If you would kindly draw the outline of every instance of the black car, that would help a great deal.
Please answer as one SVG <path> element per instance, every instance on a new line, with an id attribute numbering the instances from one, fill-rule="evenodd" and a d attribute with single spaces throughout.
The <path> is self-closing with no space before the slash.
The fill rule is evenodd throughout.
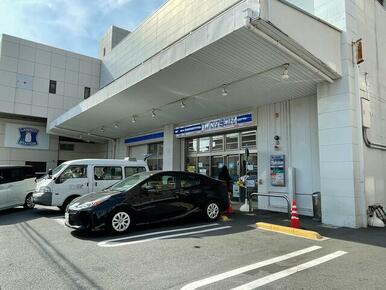
<path id="1" fill-rule="evenodd" d="M 139 224 L 159 222 L 183 217 L 195 212 L 201 212 L 207 220 L 212 221 L 218 219 L 219 215 L 228 208 L 229 202 L 226 184 L 222 182 L 203 175 L 193 173 L 170 171 L 144 172 L 133 175 L 105 190 L 97 193 L 92 193 L 78 198 L 72 201 L 67 208 L 65 216 L 67 226 L 77 229 L 85 229 L 90 230 L 105 229 L 114 233 L 121 233 L 129 231 L 134 225 Z"/>

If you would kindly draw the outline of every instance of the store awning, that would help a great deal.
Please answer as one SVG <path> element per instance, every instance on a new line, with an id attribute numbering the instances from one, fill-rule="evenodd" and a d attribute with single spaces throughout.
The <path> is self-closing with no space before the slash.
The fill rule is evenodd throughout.
<path id="1" fill-rule="evenodd" d="M 168 124 L 179 124 L 216 116 L 230 112 L 243 111 L 261 105 L 304 96 L 316 95 L 316 87 L 319 82 L 332 82 L 340 77 L 340 31 L 321 21 L 278 0 L 271 3 L 269 17 L 263 4 L 258 17 L 237 22 L 233 21 L 235 15 L 230 16 L 225 13 L 201 27 L 138 66 L 65 113 L 49 124 L 50 133 L 71 135 L 88 134 L 90 140 L 103 140 L 96 136 L 111 138 L 132 136 L 142 132 L 157 130 Z M 230 29 L 226 26 L 230 19 L 234 22 Z M 247 10 L 245 16 L 252 12 Z M 308 27 L 304 33 L 304 25 Z M 286 21 L 282 19 L 285 14 Z"/>

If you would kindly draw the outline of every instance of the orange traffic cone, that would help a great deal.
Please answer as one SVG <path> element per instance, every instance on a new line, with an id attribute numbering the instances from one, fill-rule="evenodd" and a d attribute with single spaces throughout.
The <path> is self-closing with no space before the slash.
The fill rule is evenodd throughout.
<path id="1" fill-rule="evenodd" d="M 229 203 L 229 206 L 226 211 L 226 214 L 233 214 L 234 213 L 231 203 Z"/>
<path id="2" fill-rule="evenodd" d="M 300 228 L 300 223 L 298 213 L 297 211 L 296 200 L 293 200 L 293 202 L 291 214 L 290 227 L 295 228 Z"/>

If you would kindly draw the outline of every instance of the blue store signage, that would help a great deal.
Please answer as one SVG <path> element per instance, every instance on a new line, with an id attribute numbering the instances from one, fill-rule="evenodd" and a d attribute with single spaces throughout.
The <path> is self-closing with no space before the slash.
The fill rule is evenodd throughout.
<path id="1" fill-rule="evenodd" d="M 158 133 L 154 133 L 146 135 L 138 136 L 136 137 L 126 138 L 124 142 L 126 144 L 130 144 L 142 142 L 157 139 L 162 139 L 164 136 L 164 132 L 156 132 Z"/>
<path id="2" fill-rule="evenodd" d="M 19 128 L 20 138 L 19 136 L 18 144 L 24 146 L 34 146 L 38 145 L 37 137 L 39 132 L 39 130 L 34 128 Z"/>
<path id="3" fill-rule="evenodd" d="M 249 114 L 238 115 L 221 118 L 198 124 L 191 125 L 174 129 L 174 134 L 179 137 L 187 136 L 189 135 L 213 131 L 234 128 L 249 125 L 251 124 L 253 120 L 252 113 L 247 113 Z"/>

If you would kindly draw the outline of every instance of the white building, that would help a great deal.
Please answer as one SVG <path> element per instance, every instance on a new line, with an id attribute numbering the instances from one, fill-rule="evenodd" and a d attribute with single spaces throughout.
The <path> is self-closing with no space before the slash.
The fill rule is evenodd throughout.
<path id="1" fill-rule="evenodd" d="M 68 156 L 58 149 L 58 135 L 89 140 L 99 144 L 81 144 L 95 151 L 89 155 L 119 158 L 126 156 L 141 158 L 150 152 L 149 165 L 154 168 L 191 170 L 215 177 L 221 164 L 227 164 L 235 179 L 241 174 L 245 148 L 250 152 L 248 169 L 255 178 L 258 192 L 280 192 L 296 196 L 300 213 L 312 215 L 311 193 L 321 191 L 322 221 L 327 224 L 352 227 L 366 226 L 366 210 L 368 205 L 379 203 L 386 205 L 385 179 L 386 151 L 385 123 L 386 111 L 386 62 L 383 54 L 386 50 L 386 11 L 381 0 L 291 0 L 208 0 L 196 1 L 170 0 L 132 32 L 112 27 L 103 37 L 100 45 L 100 61 L 47 47 L 50 61 L 43 76 L 38 75 L 38 51 L 43 50 L 41 45 L 33 43 L 34 53 L 24 54 L 25 41 L 6 36 L 2 38 L 0 83 L 2 89 L 0 110 L 2 114 L 0 159 L 6 162 L 25 161 L 32 157 L 49 161 L 65 160 Z M 32 124 L 33 119 L 24 120 L 25 116 L 44 118 L 50 138 L 49 148 L 39 150 L 41 157 L 27 150 L 10 147 L 7 130 L 14 123 Z M 284 203 L 274 198 L 261 198 L 259 207 L 277 210 L 285 209 Z M 64 89 L 52 97 L 48 91 L 49 79 L 63 82 Z M 363 44 L 364 62 L 358 64 L 359 55 L 354 44 L 361 39 Z M 44 93 L 44 101 L 36 104 L 33 97 L 37 92 Z M 71 69 L 77 77 L 72 79 L 74 90 L 65 92 L 72 76 Z M 69 57 L 78 59 L 77 66 L 66 67 Z M 62 55 L 60 63 L 61 73 L 56 73 L 56 55 Z M 91 87 L 91 97 L 83 101 L 85 87 Z M 23 57 L 34 64 L 34 69 L 26 68 Z M 290 168 L 295 168 L 296 176 L 292 176 Z M 75 148 L 74 154 L 83 155 Z"/>

